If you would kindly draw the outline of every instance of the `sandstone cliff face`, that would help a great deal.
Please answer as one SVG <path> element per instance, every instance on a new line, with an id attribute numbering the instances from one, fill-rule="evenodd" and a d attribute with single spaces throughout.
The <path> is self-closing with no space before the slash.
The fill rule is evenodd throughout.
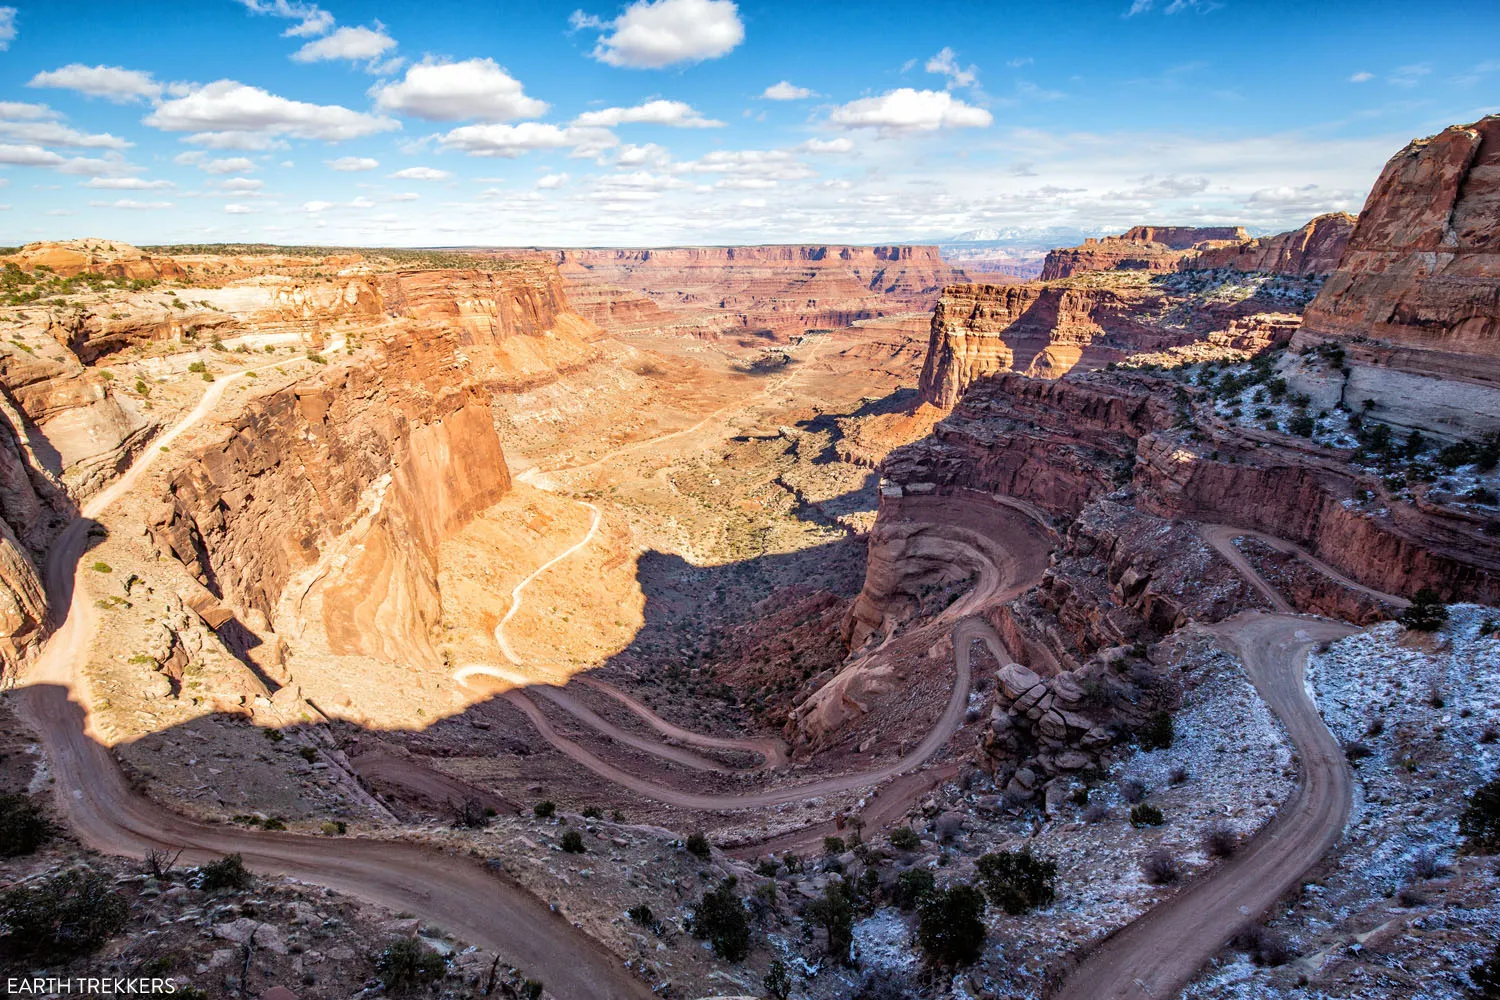
<path id="1" fill-rule="evenodd" d="M 441 617 L 436 554 L 441 543 L 508 491 L 510 480 L 490 401 L 493 393 L 555 375 L 558 367 L 587 360 L 595 330 L 569 311 L 556 271 L 542 264 L 495 272 L 402 272 L 381 281 L 385 306 L 400 318 L 366 362 L 345 365 L 265 398 L 248 407 L 220 443 L 204 450 L 176 472 L 151 529 L 159 547 L 177 558 L 228 604 L 274 626 L 278 602 L 295 577 L 315 570 L 304 586 L 323 586 L 324 628 L 335 653 L 359 653 L 398 663 L 404 658 L 434 662 L 432 635 Z M 342 558 L 327 560 L 335 543 Z"/>
<path id="2" fill-rule="evenodd" d="M 1360 398 L 1372 398 L 1382 405 L 1381 418 L 1451 437 L 1500 428 L 1500 365 L 1500 116 L 1490 116 L 1471 125 L 1452 127 L 1431 138 L 1414 141 L 1389 161 L 1366 202 L 1341 264 L 1308 309 L 1296 346 L 1335 342 L 1345 350 L 1352 370 L 1349 382 Z M 1453 389 L 1461 390 L 1462 400 L 1453 404 Z"/>
<path id="3" fill-rule="evenodd" d="M 1307 276 L 1331 274 L 1339 266 L 1355 224 L 1355 218 L 1345 213 L 1331 213 L 1316 217 L 1298 229 L 1267 237 L 1250 239 L 1222 246 L 1207 248 L 1182 260 L 1179 266 L 1184 270 L 1205 270 L 1219 268 L 1232 268 L 1236 270 Z"/>
<path id="4" fill-rule="evenodd" d="M 758 246 L 614 250 L 556 250 L 557 265 L 589 316 L 610 332 L 639 332 L 650 329 L 677 330 L 703 336 L 758 332 L 782 339 L 798 336 L 807 330 L 847 327 L 856 321 L 906 312 L 930 310 L 943 286 L 963 278 L 962 274 L 943 262 L 934 246 L 853 247 L 849 246 Z M 613 304 L 595 289 L 623 289 L 650 300 L 667 315 L 658 315 L 639 302 L 617 315 Z"/>
<path id="5" fill-rule="evenodd" d="M 1171 227 L 1137 226 L 1120 235 L 1099 239 L 1087 238 L 1082 246 L 1056 249 L 1047 253 L 1039 280 L 1047 281 L 1065 278 L 1082 272 L 1121 270 L 1161 273 L 1174 271 L 1189 252 L 1222 242 L 1248 240 L 1248 235 L 1242 227 Z"/>
<path id="6" fill-rule="evenodd" d="M 62 242 L 44 242 L 28 244 L 14 254 L 0 257 L 0 266 L 14 266 L 28 271 L 44 267 L 63 277 L 70 277 L 87 272 L 115 278 L 142 279 L 181 278 L 186 273 L 181 265 L 169 257 L 148 254 L 138 248 L 122 242 L 96 239 Z"/>
<path id="7" fill-rule="evenodd" d="M 1236 349 L 1255 350 L 1290 337 L 1293 329 L 1283 321 L 1285 310 L 1296 308 L 1296 302 L 1258 291 L 1232 296 L 1201 294 L 1188 281 L 1133 278 L 1112 283 L 1072 281 L 1015 285 L 959 285 L 946 288 L 934 311 L 920 385 L 923 400 L 941 408 L 952 408 L 967 387 L 990 373 L 1014 371 L 1040 378 L 1055 378 L 1075 369 L 1097 368 L 1130 355 L 1207 342 Z"/>
<path id="8" fill-rule="evenodd" d="M 881 471 L 894 484 L 934 484 L 939 489 L 966 488 L 1021 498 L 1059 515 L 1076 516 L 1090 500 L 1128 483 L 1137 491 L 1136 507 L 1161 519 L 1192 519 L 1260 530 L 1294 541 L 1363 584 L 1401 595 L 1429 586 L 1447 599 L 1500 600 L 1500 545 L 1477 516 L 1466 511 L 1393 502 L 1372 513 L 1348 502 L 1361 488 L 1381 497 L 1383 485 L 1329 451 L 1288 438 L 1248 438 L 1242 430 L 1222 424 L 1204 408 L 1191 409 L 1191 423 L 1203 437 L 1194 441 L 1177 424 L 1192 395 L 1163 379 L 1095 372 L 1046 383 L 1014 375 L 993 376 L 974 385 L 930 438 L 891 453 Z"/>

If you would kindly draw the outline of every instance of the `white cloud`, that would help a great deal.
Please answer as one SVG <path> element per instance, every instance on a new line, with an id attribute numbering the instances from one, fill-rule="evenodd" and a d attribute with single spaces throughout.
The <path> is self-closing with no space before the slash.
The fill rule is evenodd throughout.
<path id="1" fill-rule="evenodd" d="M 307 213 L 312 214 L 320 213 L 333 206 L 332 202 L 321 200 L 314 200 L 303 203 L 302 210 Z"/>
<path id="2" fill-rule="evenodd" d="M 136 210 L 165 210 L 174 207 L 172 202 L 142 202 L 131 199 L 120 199 L 113 202 L 89 201 L 89 206 L 95 208 L 110 208 Z"/>
<path id="3" fill-rule="evenodd" d="M 924 131 L 956 127 L 988 127 L 994 120 L 988 111 L 968 104 L 946 91 L 917 90 L 910 88 L 900 88 L 876 97 L 858 99 L 835 108 L 830 115 L 830 122 L 845 128 L 877 128 L 893 132 Z"/>
<path id="4" fill-rule="evenodd" d="M 375 207 L 375 202 L 364 196 L 358 196 L 349 203 L 351 208 L 362 209 L 367 209 Z"/>
<path id="5" fill-rule="evenodd" d="M 433 181 L 444 180 L 452 177 L 452 172 L 424 166 L 414 166 L 397 171 L 389 176 L 398 179 Z"/>
<path id="6" fill-rule="evenodd" d="M 442 62 L 429 59 L 408 68 L 403 80 L 374 87 L 371 92 L 379 109 L 404 113 L 427 120 L 450 121 L 469 119 L 500 121 L 541 116 L 550 108 L 546 102 L 525 95 L 521 84 L 490 58 L 476 58 L 460 62 Z"/>
<path id="7" fill-rule="evenodd" d="M 1191 10 L 1200 13 L 1206 14 L 1218 9 L 1224 4 L 1218 0 L 1170 0 L 1162 10 L 1165 14 L 1172 15 Z M 1128 18 L 1151 11 L 1156 8 L 1157 0 L 1133 0 L 1124 16 Z"/>
<path id="8" fill-rule="evenodd" d="M 817 154 L 841 154 L 851 152 L 854 147 L 853 142 L 846 137 L 838 137 L 830 140 L 811 139 L 802 144 L 801 148 L 807 152 Z"/>
<path id="9" fill-rule="evenodd" d="M 352 156 L 347 156 L 325 161 L 331 169 L 342 172 L 361 172 L 376 169 L 379 165 L 379 161 L 373 158 Z"/>
<path id="10" fill-rule="evenodd" d="M 17 11 L 15 7 L 6 6 L 0 8 L 0 51 L 7 50 L 11 41 L 17 37 L 18 31 L 16 20 Z"/>
<path id="11" fill-rule="evenodd" d="M 549 174 L 542 177 L 536 182 L 536 187 L 540 189 L 556 189 L 562 187 L 568 180 L 570 176 L 566 173 L 558 173 L 556 174 Z"/>
<path id="12" fill-rule="evenodd" d="M 952 48 L 945 46 L 925 63 L 926 72 L 947 76 L 949 80 L 948 87 L 968 88 L 973 86 L 977 79 L 977 67 L 972 65 L 963 69 L 957 63 L 956 54 Z"/>
<path id="13" fill-rule="evenodd" d="M 58 166 L 66 162 L 65 157 L 35 145 L 22 145 L 0 144 L 0 164 L 20 166 Z"/>
<path id="14" fill-rule="evenodd" d="M 55 147 L 92 148 L 122 150 L 128 148 L 133 144 L 124 139 L 107 133 L 97 134 L 82 133 L 54 121 L 32 121 L 18 122 L 0 121 L 0 135 L 19 142 Z"/>
<path id="15" fill-rule="evenodd" d="M 196 89 L 186 96 L 164 102 L 143 119 L 144 123 L 165 131 L 200 132 L 246 132 L 331 141 L 350 139 L 399 128 L 399 123 L 389 118 L 354 111 L 338 105 L 321 105 L 291 100 L 233 80 L 221 80 Z"/>
<path id="16" fill-rule="evenodd" d="M 1363 83 L 1373 79 L 1375 74 L 1367 71 L 1360 71 L 1351 75 L 1348 79 L 1350 83 Z"/>
<path id="17" fill-rule="evenodd" d="M 616 19 L 608 22 L 576 10 L 570 19 L 573 29 L 590 28 L 608 31 L 599 40 L 591 54 L 598 61 L 615 67 L 656 69 L 682 62 L 697 62 L 725 55 L 744 40 L 744 27 L 733 0 L 636 0 Z"/>
<path id="18" fill-rule="evenodd" d="M 73 63 L 51 71 L 41 72 L 32 77 L 26 86 L 67 89 L 93 97 L 101 97 L 115 103 L 127 103 L 144 99 L 154 101 L 162 96 L 165 88 L 147 72 L 101 65 L 91 67 L 80 63 Z"/>
<path id="19" fill-rule="evenodd" d="M 571 127 L 565 128 L 546 123 L 527 122 L 515 125 L 495 124 L 461 126 L 438 138 L 445 149 L 455 149 L 473 156 L 487 156 L 513 158 L 530 151 L 573 147 L 575 151 L 589 151 L 579 155 L 589 155 L 617 144 L 615 137 L 606 129 Z"/>
<path id="20" fill-rule="evenodd" d="M 232 193 L 247 194 L 261 190 L 264 186 L 264 180 L 242 177 L 235 177 L 219 182 L 217 186 L 220 191 Z"/>
<path id="21" fill-rule="evenodd" d="M 403 202 L 419 200 L 420 196 L 414 192 L 403 192 L 392 195 L 389 200 L 396 202 Z"/>
<path id="22" fill-rule="evenodd" d="M 574 125 L 586 127 L 610 127 L 628 123 L 654 124 L 682 128 L 722 127 L 724 122 L 706 118 L 685 102 L 657 99 L 630 108 L 614 107 L 580 114 L 574 121 Z"/>
<path id="23" fill-rule="evenodd" d="M 78 176 L 118 176 L 134 169 L 117 154 L 109 153 L 104 159 L 80 157 L 69 158 L 35 144 L 10 144 L 0 143 L 0 165 L 5 165 L 54 168 L 61 173 Z"/>
<path id="24" fill-rule="evenodd" d="M 60 113 L 44 104 L 6 101 L 0 101 L 0 118 L 11 120 L 36 120 L 53 119 L 61 117 Z"/>
<path id="25" fill-rule="evenodd" d="M 287 0 L 239 0 L 252 13 L 271 15 L 300 22 L 283 32 L 287 37 L 311 37 L 323 34 L 333 27 L 334 17 L 314 4 Z"/>
<path id="26" fill-rule="evenodd" d="M 613 159 L 617 165 L 630 166 L 646 164 L 660 167 L 666 165 L 670 160 L 670 155 L 667 149 L 655 143 L 627 144 L 619 148 Z"/>
<path id="27" fill-rule="evenodd" d="M 807 88 L 796 86 L 787 81 L 783 80 L 766 88 L 760 97 L 764 99 L 780 101 L 788 101 L 804 99 L 816 96 L 815 92 Z"/>
<path id="28" fill-rule="evenodd" d="M 184 137 L 181 141 L 195 145 L 200 145 L 208 149 L 221 150 L 261 151 L 287 148 L 287 143 L 272 136 L 254 132 L 231 131 L 198 133 Z"/>
<path id="29" fill-rule="evenodd" d="M 1423 78 L 1431 73 L 1431 66 L 1425 63 L 1402 66 L 1393 71 L 1389 78 L 1389 82 L 1393 85 L 1408 88 L 1415 87 Z"/>
<path id="30" fill-rule="evenodd" d="M 228 214 L 250 214 L 256 210 L 251 206 L 235 203 L 228 203 L 224 205 L 224 212 Z"/>
<path id="31" fill-rule="evenodd" d="M 381 56 L 397 46 L 395 39 L 388 35 L 380 22 L 376 21 L 373 27 L 339 27 L 330 34 L 305 44 L 290 57 L 296 62 L 309 62 L 343 60 L 369 63 L 372 71 L 386 68 L 377 64 Z"/>
<path id="32" fill-rule="evenodd" d="M 156 180 L 150 181 L 136 177 L 93 177 L 81 185 L 87 188 L 100 189 L 135 190 L 139 191 L 152 190 L 163 190 L 175 188 L 175 183 L 168 180 Z"/>
<path id="33" fill-rule="evenodd" d="M 683 172 L 729 174 L 758 177 L 770 180 L 794 180 L 815 176 L 814 171 L 800 162 L 789 150 L 768 150 L 712 151 L 698 159 L 680 164 L 675 168 Z"/>
<path id="34" fill-rule="evenodd" d="M 249 172 L 256 169 L 255 163 L 246 157 L 230 157 L 197 162 L 197 166 L 203 171 L 212 175 L 220 175 Z"/>

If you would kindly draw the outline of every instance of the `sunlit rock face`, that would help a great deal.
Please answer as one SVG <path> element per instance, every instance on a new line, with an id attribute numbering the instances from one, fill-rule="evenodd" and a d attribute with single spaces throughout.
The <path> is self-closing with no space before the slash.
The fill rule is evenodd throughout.
<path id="1" fill-rule="evenodd" d="M 1500 116 L 1490 116 L 1472 124 L 1451 127 L 1430 138 L 1413 141 L 1389 161 L 1367 199 L 1340 265 L 1309 308 L 1294 347 L 1338 346 L 1347 360 L 1346 386 L 1331 387 L 1309 379 L 1303 388 L 1311 394 L 1338 393 L 1352 400 L 1374 399 L 1378 419 L 1453 439 L 1500 429 L 1500 286 Z"/>

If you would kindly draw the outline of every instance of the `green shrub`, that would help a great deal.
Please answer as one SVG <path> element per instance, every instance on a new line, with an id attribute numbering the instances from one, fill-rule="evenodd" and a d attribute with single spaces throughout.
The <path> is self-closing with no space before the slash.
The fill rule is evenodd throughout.
<path id="1" fill-rule="evenodd" d="M 929 963 L 938 967 L 971 965 L 981 954 L 986 932 L 982 918 L 986 907 L 984 894 L 971 885 L 961 884 L 933 892 L 924 899 L 919 908 L 918 942 Z"/>
<path id="2" fill-rule="evenodd" d="M 341 820 L 323 822 L 320 829 L 324 836 L 335 836 L 344 835 L 347 831 L 347 824 Z"/>
<path id="3" fill-rule="evenodd" d="M 318 757 L 317 751 L 313 747 L 303 746 L 298 749 L 297 753 L 308 763 L 315 763 Z"/>
<path id="4" fill-rule="evenodd" d="M 1170 748 L 1174 738 L 1174 727 L 1171 715 L 1164 711 L 1153 713 L 1136 733 L 1140 748 L 1145 751 Z"/>
<path id="5" fill-rule="evenodd" d="M 891 831 L 889 838 L 892 847 L 901 850 L 914 850 L 920 846 L 920 837 L 910 826 L 901 826 Z"/>
<path id="6" fill-rule="evenodd" d="M 1448 619 L 1448 611 L 1436 592 L 1428 588 L 1422 588 L 1414 595 L 1410 606 L 1399 616 L 1399 621 L 1406 629 L 1424 632 L 1433 632 L 1438 630 Z"/>
<path id="7" fill-rule="evenodd" d="M 96 572 L 107 574 L 112 572 L 112 568 L 108 563 L 101 561 L 97 561 L 93 563 L 91 568 Z"/>
<path id="8" fill-rule="evenodd" d="M 13 857 L 34 853 L 51 835 L 51 826 L 34 800 L 25 795 L 0 795 L 0 857 Z"/>
<path id="9" fill-rule="evenodd" d="M 585 854 L 585 849 L 581 833 L 576 829 L 568 829 L 563 834 L 560 841 L 561 849 L 566 853 Z"/>
<path id="10" fill-rule="evenodd" d="M 206 371 L 206 365 L 202 360 L 191 362 L 188 367 L 188 371 L 191 373 L 202 373 Z"/>
<path id="11" fill-rule="evenodd" d="M 711 854 L 711 845 L 705 834 L 700 831 L 688 836 L 684 844 L 686 851 L 703 860 L 707 860 Z"/>
<path id="12" fill-rule="evenodd" d="M 1130 815 L 1130 821 L 1133 827 L 1160 826 L 1165 822 L 1162 812 L 1154 806 L 1145 803 L 1132 807 Z"/>
<path id="13" fill-rule="evenodd" d="M 984 890 L 990 902 L 1011 915 L 1020 915 L 1032 909 L 1049 905 L 1055 898 L 1056 863 L 1051 860 L 1034 856 L 1028 844 L 1019 851 L 990 853 L 979 858 L 975 866 L 981 877 Z"/>
<path id="14" fill-rule="evenodd" d="M 1494 779 L 1477 789 L 1467 800 L 1459 822 L 1459 832 L 1465 839 L 1465 849 L 1473 853 L 1486 855 L 1500 853 L 1500 779 Z"/>
<path id="15" fill-rule="evenodd" d="M 743 904 L 734 891 L 737 881 L 733 876 L 724 880 L 717 889 L 705 894 L 698 906 L 693 911 L 689 920 L 689 928 L 693 938 L 709 941 L 716 955 L 727 961 L 740 962 L 747 956 L 749 943 L 749 924 Z"/>
<path id="16" fill-rule="evenodd" d="M 30 884 L 11 889 L 0 895 L 0 919 L 8 928 L 12 944 L 21 950 L 54 955 L 73 955 L 93 951 L 126 926 L 129 910 L 127 902 L 112 890 L 112 881 L 107 875 L 87 869 L 73 869 Z"/>
<path id="17" fill-rule="evenodd" d="M 788 1000 L 792 983 L 788 966 L 780 959 L 774 959 L 770 964 L 766 973 L 762 980 L 763 986 L 773 1000 Z"/>
<path id="18" fill-rule="evenodd" d="M 822 897 L 807 904 L 805 912 L 808 919 L 824 928 L 827 934 L 827 953 L 845 965 L 849 963 L 855 912 L 853 896 L 849 886 L 844 881 L 835 881 L 826 886 Z"/>
<path id="19" fill-rule="evenodd" d="M 556 809 L 555 803 L 550 800 L 543 800 L 535 805 L 533 810 L 535 818 L 544 819 L 550 818 L 555 815 Z"/>
<path id="20" fill-rule="evenodd" d="M 197 880 L 199 888 L 208 891 L 227 889 L 243 890 L 249 888 L 253 882 L 253 876 L 244 865 L 242 855 L 235 853 L 197 868 L 198 876 Z"/>
<path id="21" fill-rule="evenodd" d="M 442 978 L 446 971 L 446 963 L 442 956 L 431 950 L 413 936 L 392 941 L 375 959 L 376 969 L 388 990 L 397 993 L 409 992 Z"/>
<path id="22" fill-rule="evenodd" d="M 602 811 L 598 807 L 590 806 L 582 809 L 582 816 L 587 819 L 593 819 L 597 820 L 602 819 L 603 815 Z"/>
<path id="23" fill-rule="evenodd" d="M 1471 967 L 1469 977 L 1473 987 L 1473 995 L 1480 1000 L 1495 1000 L 1500 997 L 1500 943 L 1497 943 L 1487 960 Z"/>
<path id="24" fill-rule="evenodd" d="M 823 841 L 823 846 L 825 854 L 842 854 L 845 850 L 845 843 L 842 838 L 835 836 L 826 836 Z"/>
<path id="25" fill-rule="evenodd" d="M 892 889 L 892 903 L 903 911 L 914 910 L 935 888 L 934 874 L 929 870 L 921 868 L 914 868 L 899 873 Z"/>

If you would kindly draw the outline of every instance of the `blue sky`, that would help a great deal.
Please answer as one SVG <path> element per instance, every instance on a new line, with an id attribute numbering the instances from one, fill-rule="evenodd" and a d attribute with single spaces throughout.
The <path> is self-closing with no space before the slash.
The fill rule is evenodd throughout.
<path id="1" fill-rule="evenodd" d="M 1055 227 L 1114 232 L 1136 223 L 1242 223 L 1263 231 L 1290 227 L 1329 209 L 1357 210 L 1383 162 L 1408 140 L 1500 110 L 1500 49 L 1500 3 L 1451 0 L 1442 4 L 1167 0 L 1049 3 L 782 3 L 765 0 L 639 0 L 632 5 L 444 0 L 417 3 L 280 0 L 54 2 L 0 5 L 0 241 L 101 236 L 140 243 L 246 241 L 348 245 L 649 245 L 696 243 L 928 241 L 979 228 L 1026 234 Z"/>

